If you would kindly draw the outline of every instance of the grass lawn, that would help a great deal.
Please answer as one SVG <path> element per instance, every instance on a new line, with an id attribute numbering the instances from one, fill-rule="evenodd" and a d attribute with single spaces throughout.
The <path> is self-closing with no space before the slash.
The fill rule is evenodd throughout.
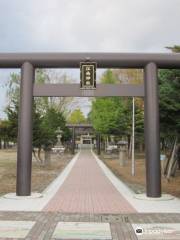
<path id="1" fill-rule="evenodd" d="M 142 154 L 136 155 L 135 166 L 136 170 L 135 171 L 135 176 L 131 176 L 131 160 L 128 160 L 126 166 L 122 167 L 120 165 L 118 158 L 108 159 L 107 159 L 103 157 L 103 153 L 100 158 L 101 158 L 106 165 L 111 169 L 113 173 L 123 181 L 137 193 L 145 192 L 146 181 L 145 176 L 145 162 L 144 157 Z M 170 181 L 168 182 L 162 175 L 162 191 L 165 193 L 171 194 L 175 196 L 180 198 L 180 171 L 178 170 L 175 177 L 171 177 Z"/>
<path id="2" fill-rule="evenodd" d="M 35 161 L 33 161 L 32 168 L 32 191 L 41 192 L 49 185 L 51 181 L 55 179 L 64 168 L 69 162 L 72 158 L 72 155 L 68 154 L 64 154 L 63 156 L 59 156 L 55 154 L 51 154 L 51 165 L 49 166 L 41 166 Z M 17 164 L 16 155 L 17 155 L 16 150 L 0 150 L 0 195 L 16 191 L 16 162 Z"/>

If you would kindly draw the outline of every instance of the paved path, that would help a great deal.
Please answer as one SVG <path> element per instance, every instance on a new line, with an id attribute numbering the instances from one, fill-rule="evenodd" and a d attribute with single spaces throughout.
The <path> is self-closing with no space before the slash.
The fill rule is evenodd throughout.
<path id="1" fill-rule="evenodd" d="M 112 240 L 138 240 L 134 230 L 132 224 L 137 224 L 140 228 L 142 223 L 163 223 L 180 224 L 180 214 L 165 214 L 161 213 L 155 214 L 141 214 L 137 213 L 133 214 L 117 214 L 113 215 L 103 214 L 98 214 L 94 215 L 90 214 L 64 214 L 56 212 L 9 212 L 0 212 L 0 221 L 9 221 L 13 222 L 22 221 L 33 221 L 34 223 L 33 227 L 30 230 L 25 238 L 19 238 L 17 239 L 36 240 L 45 240 L 54 239 L 52 237 L 58 222 L 76 222 L 74 223 L 83 222 L 87 222 L 94 223 L 92 222 L 105 223 L 109 223 L 110 225 Z M 168 237 L 168 234 L 163 236 L 159 237 L 155 231 L 155 235 L 150 235 L 146 238 L 139 238 L 142 239 L 153 240 L 157 239 L 162 240 L 178 240 L 179 236 L 173 237 L 173 234 Z M 10 239 L 14 240 L 18 238 L 15 238 L 17 233 L 14 229 L 14 237 L 10 238 L 1 237 L 2 232 L 0 224 L 0 239 Z M 7 222 L 5 230 L 7 237 L 9 233 L 7 228 L 12 229 L 8 227 Z M 22 226 L 18 225 L 18 229 L 20 230 Z M 57 239 L 62 239 L 61 237 Z"/>
<path id="2" fill-rule="evenodd" d="M 116 189 L 104 174 L 99 166 L 96 161 L 90 150 L 83 150 L 80 154 L 77 161 L 63 184 L 59 189 L 55 195 L 45 207 L 42 211 L 55 211 L 69 213 L 90 213 L 94 214 L 101 213 L 131 213 L 136 212 L 134 208 L 128 202 Z"/>

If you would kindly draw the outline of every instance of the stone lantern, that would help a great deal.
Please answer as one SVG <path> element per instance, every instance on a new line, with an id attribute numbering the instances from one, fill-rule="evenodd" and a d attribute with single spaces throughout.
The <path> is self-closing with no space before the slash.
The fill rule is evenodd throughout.
<path id="1" fill-rule="evenodd" d="M 57 142 L 56 146 L 62 146 L 61 137 L 62 139 L 62 132 L 63 132 L 60 128 L 59 126 L 57 130 L 56 130 L 58 142 Z"/>

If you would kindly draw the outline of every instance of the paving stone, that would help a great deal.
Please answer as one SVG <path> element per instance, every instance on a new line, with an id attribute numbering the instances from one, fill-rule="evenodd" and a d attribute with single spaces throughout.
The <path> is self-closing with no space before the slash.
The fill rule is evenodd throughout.
<path id="1" fill-rule="evenodd" d="M 59 222 L 53 234 L 52 238 L 57 239 L 86 239 L 111 240 L 112 238 L 109 223 L 96 223 L 88 222 L 90 223 L 84 222 L 69 222 L 63 223 L 65 222 Z"/>
<path id="2" fill-rule="evenodd" d="M 87 223 L 87 219 L 90 219 L 90 222 L 97 222 L 102 223 L 100 222 L 110 223 L 111 232 L 113 240 L 118 240 L 116 239 L 125 240 L 136 240 L 138 239 L 132 227 L 132 224 L 136 224 L 140 225 L 146 223 L 152 224 L 153 223 L 165 223 L 163 224 L 171 223 L 180 224 L 180 214 L 167 214 L 161 213 L 157 214 L 151 213 L 142 214 L 138 213 L 128 214 L 90 214 L 62 214 L 58 212 L 14 212 L 0 212 L 0 221 L 6 222 L 7 220 L 10 221 L 26 221 L 26 219 L 35 223 L 29 232 L 25 239 L 28 240 L 44 240 L 51 239 L 54 231 L 58 223 L 62 221 L 62 218 L 68 220 L 68 222 L 74 222 L 79 220 L 77 219 L 84 219 L 85 223 Z M 103 219 L 106 217 L 109 221 Z M 150 239 L 156 239 L 155 237 Z M 12 239 L 17 239 L 16 237 Z"/>
<path id="3" fill-rule="evenodd" d="M 30 221 L 0 221 L 0 238 L 25 238 L 28 234 L 29 232 L 32 228 L 35 223 L 36 222 Z"/>

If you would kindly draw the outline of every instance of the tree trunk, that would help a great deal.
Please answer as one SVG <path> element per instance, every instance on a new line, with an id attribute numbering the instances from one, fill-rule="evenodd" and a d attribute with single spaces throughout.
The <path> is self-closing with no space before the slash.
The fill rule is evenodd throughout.
<path id="1" fill-rule="evenodd" d="M 173 149 L 170 160 L 169 159 L 169 164 L 167 172 L 167 177 L 166 175 L 168 182 L 170 179 L 171 173 L 173 165 L 175 158 L 174 160 L 175 156 L 176 146 L 177 142 L 177 138 L 176 138 Z"/>
<path id="2" fill-rule="evenodd" d="M 131 135 L 127 135 L 128 143 L 128 151 L 132 151 L 130 149 L 132 146 L 132 136 Z"/>
<path id="3" fill-rule="evenodd" d="M 143 145 L 143 143 L 139 143 L 139 151 L 141 154 L 144 150 Z"/>
<path id="4" fill-rule="evenodd" d="M 161 143 L 161 151 L 164 152 L 165 150 L 165 140 L 166 139 L 162 138 Z"/>
<path id="5" fill-rule="evenodd" d="M 4 149 L 7 149 L 7 143 L 4 139 Z"/>
<path id="6" fill-rule="evenodd" d="M 45 152 L 44 161 L 44 165 L 47 166 L 49 166 L 51 163 L 51 153 L 50 149 L 46 149 L 44 150 Z"/>
<path id="7" fill-rule="evenodd" d="M 167 160 L 164 170 L 164 175 L 167 175 L 168 174 L 168 170 L 171 159 L 173 154 L 174 148 L 176 144 L 177 138 L 176 138 L 173 143 L 172 146 L 171 152 L 170 155 Z"/>
<path id="8" fill-rule="evenodd" d="M 42 165 L 43 163 L 43 159 L 41 157 L 41 148 L 38 148 L 38 158 L 41 163 Z"/>
<path id="9" fill-rule="evenodd" d="M 33 148 L 32 152 L 34 157 L 36 161 L 40 164 L 41 162 L 39 158 L 36 154 L 36 152 L 34 148 Z"/>
<path id="10" fill-rule="evenodd" d="M 106 149 L 109 145 L 109 137 L 107 135 L 106 141 L 107 139 L 107 144 Z"/>

